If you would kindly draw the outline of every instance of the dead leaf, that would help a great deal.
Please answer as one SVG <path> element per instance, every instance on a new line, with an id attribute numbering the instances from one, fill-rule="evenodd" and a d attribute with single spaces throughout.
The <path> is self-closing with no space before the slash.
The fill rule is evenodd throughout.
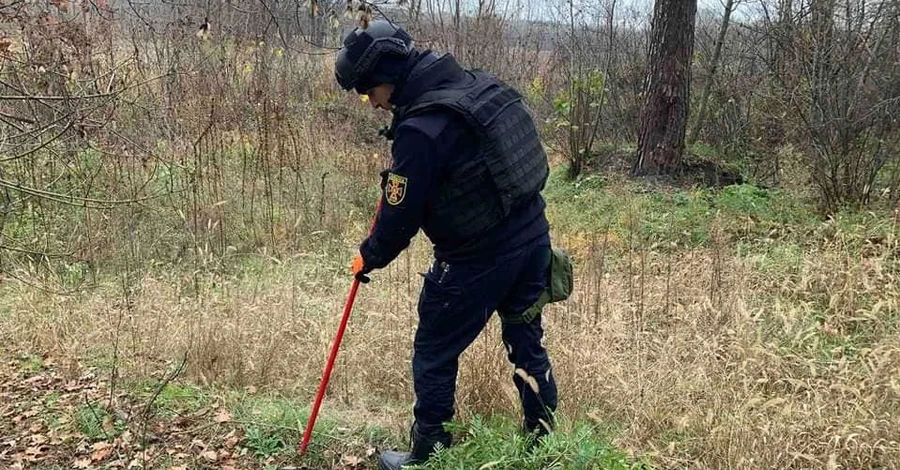
<path id="1" fill-rule="evenodd" d="M 40 432 L 43 426 L 41 423 L 35 423 L 37 424 L 33 424 L 29 429 L 29 433 L 30 431 L 32 434 Z"/>
<path id="2" fill-rule="evenodd" d="M 91 448 L 95 451 L 102 450 L 112 447 L 110 446 L 112 445 L 107 442 L 101 441 L 102 442 L 97 442 L 92 445 Z"/>
<path id="3" fill-rule="evenodd" d="M 46 443 L 48 441 L 47 437 L 41 434 L 35 434 L 31 436 L 31 441 L 34 445 L 38 445 Z"/>
<path id="4" fill-rule="evenodd" d="M 227 436 L 224 442 L 225 447 L 230 449 L 235 447 L 239 441 L 240 440 L 238 436 L 234 435 L 233 436 L 233 431 L 231 436 Z"/>
<path id="5" fill-rule="evenodd" d="M 214 420 L 218 423 L 224 423 L 232 421 L 232 416 L 229 411 L 224 409 L 220 409 L 215 415 Z"/>
<path id="6" fill-rule="evenodd" d="M 362 458 L 352 455 L 344 455 L 341 459 L 342 464 L 348 466 L 355 467 L 359 465 L 363 462 Z"/>
<path id="7" fill-rule="evenodd" d="M 209 450 L 200 454 L 202 458 L 203 458 L 209 461 L 213 462 L 217 461 L 218 457 L 218 454 L 213 450 Z"/>
<path id="8" fill-rule="evenodd" d="M 26 448 L 25 453 L 27 455 L 35 456 L 39 455 L 42 451 L 40 447 L 30 447 Z"/>
<path id="9" fill-rule="evenodd" d="M 79 459 L 75 460 L 73 464 L 74 468 L 81 469 L 86 469 L 90 467 L 91 466 L 91 462 L 90 458 L 82 458 L 84 459 Z"/>
<path id="10" fill-rule="evenodd" d="M 111 431 L 115 428 L 115 424 L 113 418 L 110 416 L 105 416 L 102 423 L 102 428 L 106 431 Z"/>
<path id="11" fill-rule="evenodd" d="M 97 448 L 97 445 L 94 446 L 95 450 L 91 455 L 91 460 L 94 462 L 99 462 L 109 457 L 112 452 L 112 447 L 108 444 L 102 442 L 97 444 L 106 444 L 106 446 L 104 447 Z"/>
<path id="12" fill-rule="evenodd" d="M 178 465 L 170 467 L 170 470 L 187 470 L 187 466 L 183 465 Z"/>

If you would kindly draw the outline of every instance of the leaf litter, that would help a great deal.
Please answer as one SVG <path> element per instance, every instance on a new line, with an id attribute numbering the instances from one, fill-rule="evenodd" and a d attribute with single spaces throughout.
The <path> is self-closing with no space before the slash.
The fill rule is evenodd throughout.
<path id="1" fill-rule="evenodd" d="M 17 354 L 0 347 L 0 468 L 19 470 L 54 467 L 81 469 L 152 469 L 168 470 L 197 469 L 252 470 L 271 468 L 272 459 L 259 460 L 245 446 L 241 423 L 224 407 L 205 408 L 168 417 L 155 413 L 147 413 L 147 398 L 119 391 L 111 398 L 109 383 L 102 372 L 85 369 L 74 375 L 61 373 L 51 358 L 44 358 L 39 368 L 27 367 L 23 358 L 34 356 Z M 280 467 L 301 470 L 366 470 L 370 462 L 355 455 L 340 455 L 333 459 L 333 465 L 313 468 L 293 463 Z M 297 455 L 291 455 L 289 461 L 298 461 Z M 366 452 L 366 457 L 371 459 L 373 452 Z"/>

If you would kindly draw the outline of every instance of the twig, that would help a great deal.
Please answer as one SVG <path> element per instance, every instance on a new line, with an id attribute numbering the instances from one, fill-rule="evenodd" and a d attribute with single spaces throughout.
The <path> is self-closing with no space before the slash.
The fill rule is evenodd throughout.
<path id="1" fill-rule="evenodd" d="M 104 428 L 103 423 L 101 419 L 97 414 L 93 406 L 88 399 L 86 393 L 83 397 L 86 405 L 91 412 L 100 430 L 103 434 L 104 440 L 108 440 L 109 436 Z"/>
<path id="2" fill-rule="evenodd" d="M 49 139 L 43 142 L 39 145 L 35 147 L 17 155 L 10 157 L 0 158 L 0 162 L 5 162 L 13 160 L 17 160 L 28 156 L 38 151 L 52 143 L 58 139 L 71 128 L 72 128 L 73 122 L 69 121 L 63 129 L 55 135 Z"/>
<path id="3" fill-rule="evenodd" d="M 66 296 L 74 294 L 76 290 L 63 291 L 57 290 L 28 281 L 12 273 L 7 270 L 0 270 L 0 275 L 5 275 L 10 277 L 26 285 L 40 290 L 46 293 L 57 295 Z"/>
<path id="4" fill-rule="evenodd" d="M 20 253 L 40 256 L 50 258 L 59 258 L 71 256 L 75 252 L 63 253 L 48 253 L 44 252 L 36 251 L 0 244 L 0 250 L 6 250 Z"/>
<path id="5" fill-rule="evenodd" d="M 0 187 L 15 190 L 23 193 L 66 204 L 80 207 L 84 206 L 95 208 L 109 209 L 116 205 L 131 204 L 137 203 L 154 199 L 166 193 L 161 192 L 153 195 L 140 198 L 120 200 L 107 200 L 68 195 L 53 192 L 21 185 L 20 183 L 0 179 Z M 88 203 L 96 205 L 94 206 L 88 206 Z M 105 207 L 98 205 L 107 205 Z"/>
<path id="6" fill-rule="evenodd" d="M 4 113 L 0 110 L 0 116 L 10 119 L 22 122 L 29 124 L 34 124 L 35 122 L 34 120 L 27 118 Z"/>

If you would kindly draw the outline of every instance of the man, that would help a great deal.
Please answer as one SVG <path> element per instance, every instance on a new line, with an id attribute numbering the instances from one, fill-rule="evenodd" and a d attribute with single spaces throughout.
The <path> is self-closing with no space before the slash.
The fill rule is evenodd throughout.
<path id="1" fill-rule="evenodd" d="M 495 310 L 502 317 L 502 337 L 510 360 L 520 372 L 512 376 L 522 402 L 524 431 L 540 436 L 552 429 L 558 394 L 547 353 L 542 344 L 541 308 L 548 302 L 548 278 L 552 255 L 544 200 L 540 194 L 549 172 L 548 163 L 533 122 L 517 92 L 485 72 L 463 70 L 452 56 L 417 50 L 408 34 L 388 21 L 373 21 L 364 29 L 359 27 L 347 36 L 336 60 L 336 79 L 342 88 L 366 95 L 374 108 L 392 111 L 393 121 L 385 136 L 392 141 L 392 166 L 382 174 L 383 194 L 371 233 L 362 243 L 353 266 L 354 276 L 367 283 L 369 271 L 387 266 L 407 246 L 420 227 L 434 245 L 434 262 L 425 277 L 418 304 L 419 322 L 415 336 L 412 368 L 416 398 L 410 452 L 383 452 L 379 457 L 380 470 L 397 470 L 403 465 L 425 462 L 437 444 L 448 447 L 452 438 L 442 425 L 453 418 L 459 356 L 480 333 Z"/>

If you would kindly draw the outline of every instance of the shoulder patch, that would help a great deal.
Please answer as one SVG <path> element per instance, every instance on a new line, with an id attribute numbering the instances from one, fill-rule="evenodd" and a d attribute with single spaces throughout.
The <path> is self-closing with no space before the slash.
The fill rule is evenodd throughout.
<path id="1" fill-rule="evenodd" d="M 385 195 L 387 202 L 391 205 L 398 205 L 404 200 L 406 193 L 408 178 L 392 173 L 388 173 L 387 184 L 385 191 Z"/>

